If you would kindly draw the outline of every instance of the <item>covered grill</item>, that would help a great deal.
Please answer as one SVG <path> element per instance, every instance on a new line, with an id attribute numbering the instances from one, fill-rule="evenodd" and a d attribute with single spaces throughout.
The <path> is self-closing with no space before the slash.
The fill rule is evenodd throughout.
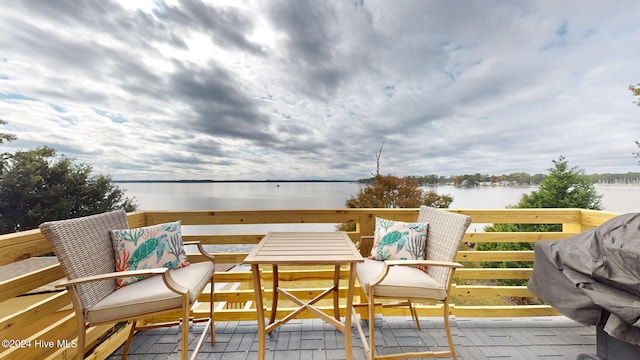
<path id="1" fill-rule="evenodd" d="M 597 336 L 597 356 L 581 355 L 578 359 L 604 359 L 611 360 L 640 358 L 640 213 L 631 213 L 616 217 L 597 227 L 567 239 L 541 242 L 535 244 L 535 266 L 527 288 L 564 315 L 582 324 L 596 326 Z"/>

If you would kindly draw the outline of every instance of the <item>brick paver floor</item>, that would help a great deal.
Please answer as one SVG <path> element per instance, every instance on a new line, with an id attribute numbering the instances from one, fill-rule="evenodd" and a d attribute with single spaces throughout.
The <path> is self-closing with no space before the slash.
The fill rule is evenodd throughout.
<path id="1" fill-rule="evenodd" d="M 452 318 L 452 329 L 459 360 L 489 359 L 543 359 L 552 360 L 568 359 L 575 360 L 580 353 L 595 354 L 596 350 L 595 328 L 581 325 L 563 316 L 546 317 L 506 318 Z M 345 359 L 342 333 L 318 319 L 291 320 L 268 336 L 266 359 L 271 360 L 341 360 Z M 410 317 L 385 317 L 377 316 L 375 328 L 380 329 L 376 335 L 378 353 L 405 351 L 425 346 L 435 350 L 444 350 L 448 346 L 441 318 L 421 318 L 422 330 L 417 332 Z M 230 322 L 216 322 L 216 344 L 212 346 L 206 342 L 197 359 L 236 360 L 257 359 L 257 323 L 248 321 Z M 179 359 L 179 327 L 144 331 L 136 334 L 127 358 L 129 360 L 140 360 Z M 366 359 L 361 341 L 354 326 L 354 356 L 356 360 Z M 108 359 L 113 360 L 120 358 L 122 347 Z M 192 325 L 194 331 L 201 331 L 201 325 Z"/>

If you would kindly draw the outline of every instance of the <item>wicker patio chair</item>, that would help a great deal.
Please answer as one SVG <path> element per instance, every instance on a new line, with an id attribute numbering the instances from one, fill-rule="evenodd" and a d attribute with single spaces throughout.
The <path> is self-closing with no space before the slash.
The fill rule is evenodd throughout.
<path id="1" fill-rule="evenodd" d="M 454 261 L 460 245 L 471 220 L 469 216 L 429 207 L 421 206 L 417 222 L 428 224 L 425 256 L 425 260 L 373 260 L 365 257 L 365 262 L 357 265 L 357 276 L 367 298 L 369 335 L 367 340 L 359 321 L 354 321 L 361 336 L 368 359 L 387 359 L 437 357 L 448 357 L 457 358 L 449 322 L 449 296 L 455 269 L 463 266 Z M 403 300 L 402 304 L 409 306 L 419 331 L 420 323 L 412 301 L 431 300 L 441 301 L 443 305 L 444 324 L 449 345 L 449 351 L 408 352 L 395 354 L 377 355 L 374 341 L 375 337 L 374 323 L 376 299 L 386 299 Z M 360 248 L 371 252 L 373 237 L 361 240 Z M 426 271 L 416 266 L 426 266 Z"/>
<path id="2" fill-rule="evenodd" d="M 191 320 L 208 322 L 193 353 L 194 358 L 204 341 L 209 328 L 212 346 L 215 339 L 213 319 L 213 276 L 214 268 L 213 257 L 206 253 L 200 243 L 184 243 L 197 245 L 200 251 L 209 260 L 170 270 L 164 267 L 138 270 L 116 271 L 115 253 L 110 234 L 110 230 L 129 229 L 126 212 L 121 210 L 101 214 L 66 220 L 47 222 L 40 225 L 40 229 L 49 242 L 68 280 L 59 286 L 68 288 L 76 315 L 78 335 L 76 359 L 84 359 L 86 328 L 97 325 L 131 321 L 132 325 L 122 356 L 125 360 L 134 333 L 139 330 L 168 326 L 174 326 L 182 322 L 181 333 L 181 359 L 187 359 L 188 355 L 190 310 L 208 283 L 211 287 L 211 293 L 209 313 L 207 318 Z M 180 313 L 181 320 L 156 324 L 142 322 L 147 316 L 172 313 Z M 125 286 L 117 287 L 116 279 L 133 276 L 142 279 Z"/>

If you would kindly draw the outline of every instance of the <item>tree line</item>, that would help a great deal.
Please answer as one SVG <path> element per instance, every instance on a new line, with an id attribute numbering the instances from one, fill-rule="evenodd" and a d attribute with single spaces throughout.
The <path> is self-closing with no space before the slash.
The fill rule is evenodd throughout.
<path id="1" fill-rule="evenodd" d="M 525 185 L 540 185 L 549 174 L 538 174 L 532 175 L 525 172 L 518 172 L 509 174 L 497 175 L 479 174 L 481 173 L 458 175 L 442 176 L 438 175 L 408 176 L 413 179 L 421 186 L 433 186 L 442 185 L 465 186 L 498 185 L 514 186 Z M 640 185 L 640 172 L 630 172 L 613 174 L 609 173 L 603 174 L 584 174 L 584 177 L 589 180 L 593 184 L 633 184 Z M 357 180 L 359 182 L 365 184 L 375 183 L 376 177 Z"/>

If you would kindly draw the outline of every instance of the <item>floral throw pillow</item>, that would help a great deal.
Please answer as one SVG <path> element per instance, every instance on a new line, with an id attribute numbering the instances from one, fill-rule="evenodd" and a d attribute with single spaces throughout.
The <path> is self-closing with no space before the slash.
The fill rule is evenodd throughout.
<path id="1" fill-rule="evenodd" d="M 172 269 L 189 266 L 181 234 L 181 223 L 179 221 L 132 229 L 111 230 L 112 243 L 115 251 L 116 271 L 137 270 L 164 267 Z M 130 277 L 117 279 L 118 288 L 143 279 L 145 277 Z"/>
<path id="2" fill-rule="evenodd" d="M 377 260 L 413 260 L 425 258 L 428 224 L 419 222 L 407 222 L 397 221 L 380 218 L 376 218 L 376 222 L 374 236 L 374 243 L 372 249 L 370 258 Z"/>

